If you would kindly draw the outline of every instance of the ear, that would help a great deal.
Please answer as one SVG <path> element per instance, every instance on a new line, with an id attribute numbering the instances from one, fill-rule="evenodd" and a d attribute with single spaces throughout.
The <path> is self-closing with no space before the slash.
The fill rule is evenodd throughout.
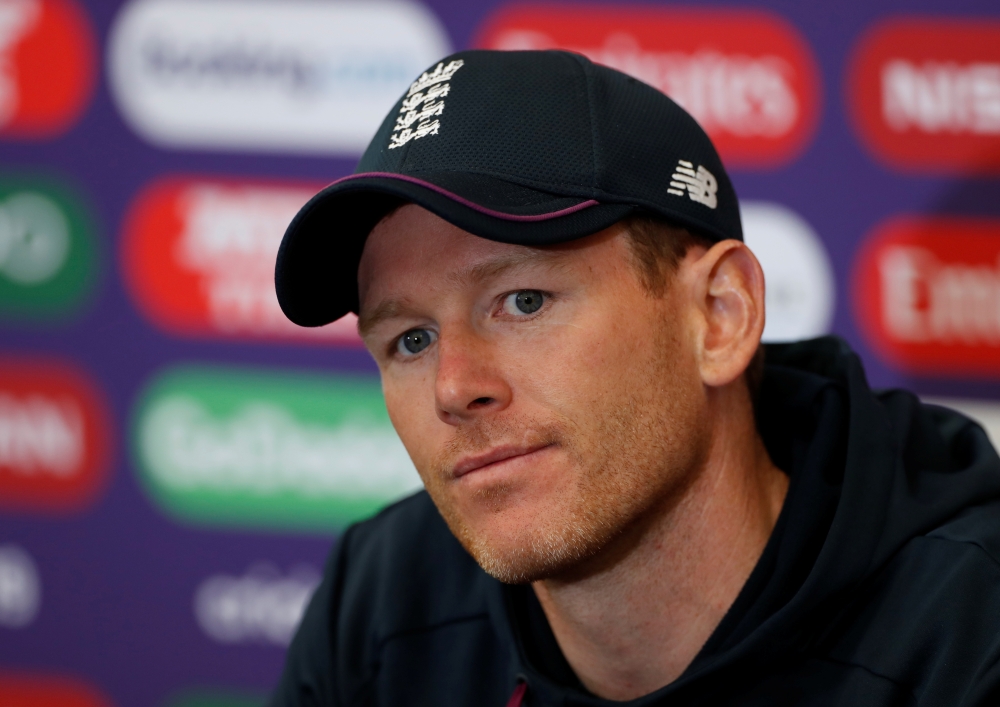
<path id="1" fill-rule="evenodd" d="M 765 285 L 763 271 L 757 259 L 744 243 L 734 240 L 727 240 L 716 244 L 709 250 L 692 249 L 682 266 L 690 267 L 688 280 L 694 300 L 696 347 L 700 372 L 704 384 L 711 386 L 723 386 L 737 379 L 747 368 L 759 345 L 765 321 Z"/>

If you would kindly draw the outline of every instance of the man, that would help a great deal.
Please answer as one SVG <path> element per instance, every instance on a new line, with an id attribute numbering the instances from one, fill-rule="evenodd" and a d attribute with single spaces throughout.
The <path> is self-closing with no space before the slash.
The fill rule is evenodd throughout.
<path id="1" fill-rule="evenodd" d="M 951 411 L 922 405 L 906 392 L 871 393 L 857 358 L 836 338 L 768 347 L 763 365 L 764 281 L 759 264 L 742 241 L 736 196 L 710 141 L 691 117 L 654 88 L 564 52 L 462 52 L 424 73 L 388 116 L 352 176 L 334 183 L 304 207 L 285 235 L 275 274 L 279 300 L 293 322 L 315 327 L 354 310 L 367 347 L 379 365 L 389 414 L 427 489 L 345 532 L 291 647 L 275 705 L 707 705 L 1000 705 L 1000 462 L 980 427 Z"/>

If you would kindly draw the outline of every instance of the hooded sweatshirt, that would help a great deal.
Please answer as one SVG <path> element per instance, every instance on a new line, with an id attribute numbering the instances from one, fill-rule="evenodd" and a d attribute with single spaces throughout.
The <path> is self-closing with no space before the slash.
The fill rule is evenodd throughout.
<path id="1" fill-rule="evenodd" d="M 1000 460 L 980 426 L 952 410 L 923 404 L 905 390 L 871 391 L 857 356 L 838 338 L 828 337 L 794 344 L 768 346 L 756 413 L 758 427 L 774 463 L 790 476 L 788 495 L 766 548 L 732 606 L 684 674 L 661 689 L 626 703 L 596 698 L 583 687 L 563 657 L 530 586 L 504 585 L 487 575 L 455 540 L 426 493 L 420 492 L 344 532 L 288 652 L 285 670 L 271 704 L 283 707 L 379 705 L 570 707 L 736 705 L 849 705 L 853 707 L 1000 705 Z"/>

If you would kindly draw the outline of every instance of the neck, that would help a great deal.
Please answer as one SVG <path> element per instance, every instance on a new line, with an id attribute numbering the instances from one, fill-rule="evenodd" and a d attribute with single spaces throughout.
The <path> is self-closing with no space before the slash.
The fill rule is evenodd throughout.
<path id="1" fill-rule="evenodd" d="M 640 538 L 630 540 L 628 552 L 617 553 L 613 561 L 599 564 L 600 570 L 571 578 L 552 578 L 532 584 L 562 651 L 582 683 L 595 695 L 614 700 L 628 700 L 653 692 L 679 677 L 704 645 L 738 595 L 762 553 L 775 524 L 787 491 L 788 478 L 772 464 L 757 431 L 745 385 L 715 392 L 709 402 L 714 423 L 707 456 L 680 493 L 642 527 Z"/>

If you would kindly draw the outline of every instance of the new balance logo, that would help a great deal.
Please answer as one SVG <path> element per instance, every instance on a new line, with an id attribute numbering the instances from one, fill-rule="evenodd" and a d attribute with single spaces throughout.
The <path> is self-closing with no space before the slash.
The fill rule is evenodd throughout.
<path id="1" fill-rule="evenodd" d="M 464 60 L 455 60 L 446 65 L 439 63 L 433 71 L 422 74 L 420 78 L 412 84 L 403 102 L 396 120 L 394 131 L 390 137 L 389 149 L 400 147 L 415 139 L 438 134 L 440 123 L 436 118 L 442 115 L 445 105 L 442 99 L 450 93 L 449 79 L 464 65 Z"/>
<path id="2" fill-rule="evenodd" d="M 681 196 L 688 195 L 690 199 L 714 209 L 717 207 L 717 196 L 718 184 L 716 178 L 700 164 L 695 171 L 693 163 L 680 159 L 671 178 L 670 187 L 666 191 L 670 194 Z"/>

